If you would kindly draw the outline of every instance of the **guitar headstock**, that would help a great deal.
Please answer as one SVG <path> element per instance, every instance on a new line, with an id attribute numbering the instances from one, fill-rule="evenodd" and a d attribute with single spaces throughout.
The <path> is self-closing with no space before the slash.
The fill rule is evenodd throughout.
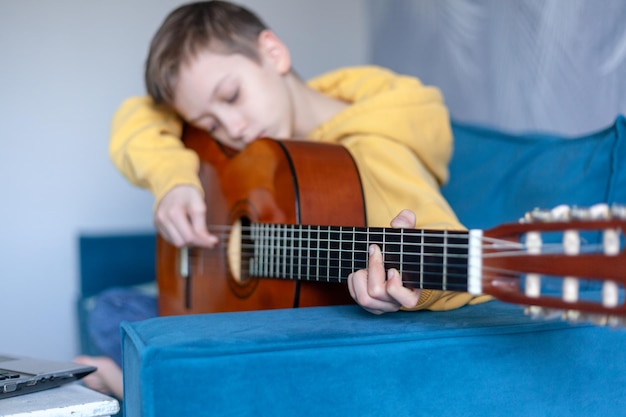
<path id="1" fill-rule="evenodd" d="M 484 232 L 483 247 L 483 288 L 485 292 L 503 301 L 526 305 L 528 314 L 538 317 L 553 317 L 557 315 L 569 321 L 590 321 L 599 325 L 626 326 L 626 301 L 624 295 L 626 284 L 626 255 L 625 250 L 626 206 L 601 204 L 587 208 L 560 206 L 550 210 L 535 209 L 517 223 L 506 224 Z"/>

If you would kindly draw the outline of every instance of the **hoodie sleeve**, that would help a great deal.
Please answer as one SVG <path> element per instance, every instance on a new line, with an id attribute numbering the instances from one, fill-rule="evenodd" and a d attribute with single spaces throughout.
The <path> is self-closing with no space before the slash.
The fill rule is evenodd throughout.
<path id="1" fill-rule="evenodd" d="M 199 161 L 196 153 L 186 148 L 181 140 L 182 132 L 182 120 L 172 112 L 156 107 L 149 97 L 133 97 L 124 101 L 114 115 L 111 126 L 109 152 L 111 160 L 118 169 L 132 184 L 148 189 L 153 193 L 157 204 L 166 193 L 176 185 L 187 184 L 193 185 L 203 192 L 198 175 Z"/>

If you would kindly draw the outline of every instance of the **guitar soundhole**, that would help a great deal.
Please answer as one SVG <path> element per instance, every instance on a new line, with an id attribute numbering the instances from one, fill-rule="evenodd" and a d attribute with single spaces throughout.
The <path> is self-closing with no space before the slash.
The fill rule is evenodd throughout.
<path id="1" fill-rule="evenodd" d="M 232 291 L 240 298 L 245 298 L 254 292 L 258 284 L 258 280 L 249 276 L 248 267 L 251 254 L 247 248 L 251 248 L 252 242 L 250 235 L 250 219 L 243 217 L 235 221 L 231 228 L 228 240 L 226 255 L 230 272 L 231 279 L 229 280 L 229 285 Z"/>

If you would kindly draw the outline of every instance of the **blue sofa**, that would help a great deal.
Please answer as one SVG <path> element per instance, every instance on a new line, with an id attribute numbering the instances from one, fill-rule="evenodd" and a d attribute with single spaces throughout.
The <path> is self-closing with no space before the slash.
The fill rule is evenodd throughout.
<path id="1" fill-rule="evenodd" d="M 520 306 L 496 301 L 446 312 L 403 312 L 376 317 L 353 305 L 250 312 L 164 317 L 121 324 L 125 391 L 124 412 L 127 417 L 188 416 L 258 416 L 354 415 L 365 416 L 615 416 L 626 415 L 626 330 L 546 319 L 538 320 L 526 316 Z M 621 116 L 606 130 L 575 139 L 542 134 L 512 135 L 484 128 L 453 123 L 456 145 L 451 167 L 451 181 L 442 191 L 465 224 L 471 228 L 488 228 L 520 218 L 528 209 L 566 204 L 586 206 L 601 202 L 626 202 L 626 120 Z M 597 288 L 582 288 L 592 296 Z"/>

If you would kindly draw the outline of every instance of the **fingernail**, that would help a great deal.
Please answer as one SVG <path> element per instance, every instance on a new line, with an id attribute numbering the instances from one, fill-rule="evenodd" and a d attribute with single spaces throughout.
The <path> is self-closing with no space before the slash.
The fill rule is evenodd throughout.
<path id="1" fill-rule="evenodd" d="M 376 249 L 375 245 L 370 245 L 369 248 L 369 254 L 370 256 L 374 255 L 374 254 L 376 250 Z"/>

